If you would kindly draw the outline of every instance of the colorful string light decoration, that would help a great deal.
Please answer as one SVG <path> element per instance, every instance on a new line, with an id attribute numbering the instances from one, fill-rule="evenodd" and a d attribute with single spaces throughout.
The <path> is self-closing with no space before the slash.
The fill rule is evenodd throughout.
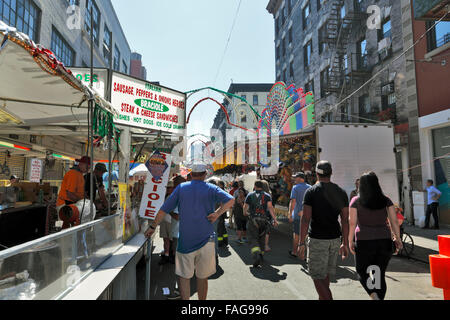
<path id="1" fill-rule="evenodd" d="M 258 130 L 262 133 L 266 130 L 269 136 L 274 128 L 276 128 L 280 135 L 284 135 L 296 133 L 309 126 L 315 123 L 314 104 L 314 96 L 312 92 L 305 93 L 302 88 L 295 88 L 294 84 L 288 87 L 282 82 L 278 82 L 273 87 L 268 96 L 267 108 L 262 111 L 262 118 L 259 122 Z"/>

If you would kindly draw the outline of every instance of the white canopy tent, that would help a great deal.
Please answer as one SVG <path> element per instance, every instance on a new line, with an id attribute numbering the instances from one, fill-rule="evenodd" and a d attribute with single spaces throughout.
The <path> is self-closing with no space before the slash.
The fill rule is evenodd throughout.
<path id="1" fill-rule="evenodd" d="M 105 110 L 113 114 L 114 110 L 107 101 L 98 96 L 74 76 L 46 50 L 36 45 L 25 35 L 6 25 L 0 20 L 0 33 L 4 38 L 0 51 L 0 125 L 1 123 L 0 134 L 16 133 L 55 135 L 68 135 L 72 136 L 87 135 L 88 101 L 90 97 L 94 98 L 95 102 Z"/>

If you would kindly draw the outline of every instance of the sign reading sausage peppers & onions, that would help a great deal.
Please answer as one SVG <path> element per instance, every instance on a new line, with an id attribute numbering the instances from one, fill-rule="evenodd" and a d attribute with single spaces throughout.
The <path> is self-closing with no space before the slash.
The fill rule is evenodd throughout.
<path id="1" fill-rule="evenodd" d="M 114 73 L 112 77 L 111 104 L 120 114 L 116 116 L 115 123 L 140 128 L 147 130 L 155 130 L 181 134 L 185 128 L 186 114 L 186 95 L 182 93 L 155 85 L 145 81 L 139 80 L 123 75 Z"/>

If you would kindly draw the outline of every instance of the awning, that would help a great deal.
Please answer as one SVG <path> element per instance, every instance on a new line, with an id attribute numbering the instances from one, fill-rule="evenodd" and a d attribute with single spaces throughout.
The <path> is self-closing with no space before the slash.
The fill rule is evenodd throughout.
<path id="1" fill-rule="evenodd" d="M 8 125 L 24 127 L 28 129 L 35 126 L 87 126 L 88 100 L 92 96 L 97 104 L 106 111 L 114 113 L 113 109 L 108 102 L 92 92 L 89 88 L 72 75 L 71 71 L 66 69 L 53 55 L 50 51 L 36 45 L 25 35 L 6 25 L 0 20 L 0 35 L 5 35 L 0 50 L 0 122 L 3 126 Z"/>

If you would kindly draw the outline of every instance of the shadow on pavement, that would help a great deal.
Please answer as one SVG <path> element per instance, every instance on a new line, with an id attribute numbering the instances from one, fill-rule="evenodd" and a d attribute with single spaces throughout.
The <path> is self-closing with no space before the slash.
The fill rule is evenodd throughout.
<path id="1" fill-rule="evenodd" d="M 265 262 L 264 262 L 263 266 L 258 268 L 250 267 L 250 271 L 254 277 L 255 277 L 262 280 L 268 280 L 272 282 L 279 282 L 283 280 L 286 280 L 287 276 L 287 273 L 283 272 L 284 273 L 280 274 L 280 270 L 273 267 Z"/>

